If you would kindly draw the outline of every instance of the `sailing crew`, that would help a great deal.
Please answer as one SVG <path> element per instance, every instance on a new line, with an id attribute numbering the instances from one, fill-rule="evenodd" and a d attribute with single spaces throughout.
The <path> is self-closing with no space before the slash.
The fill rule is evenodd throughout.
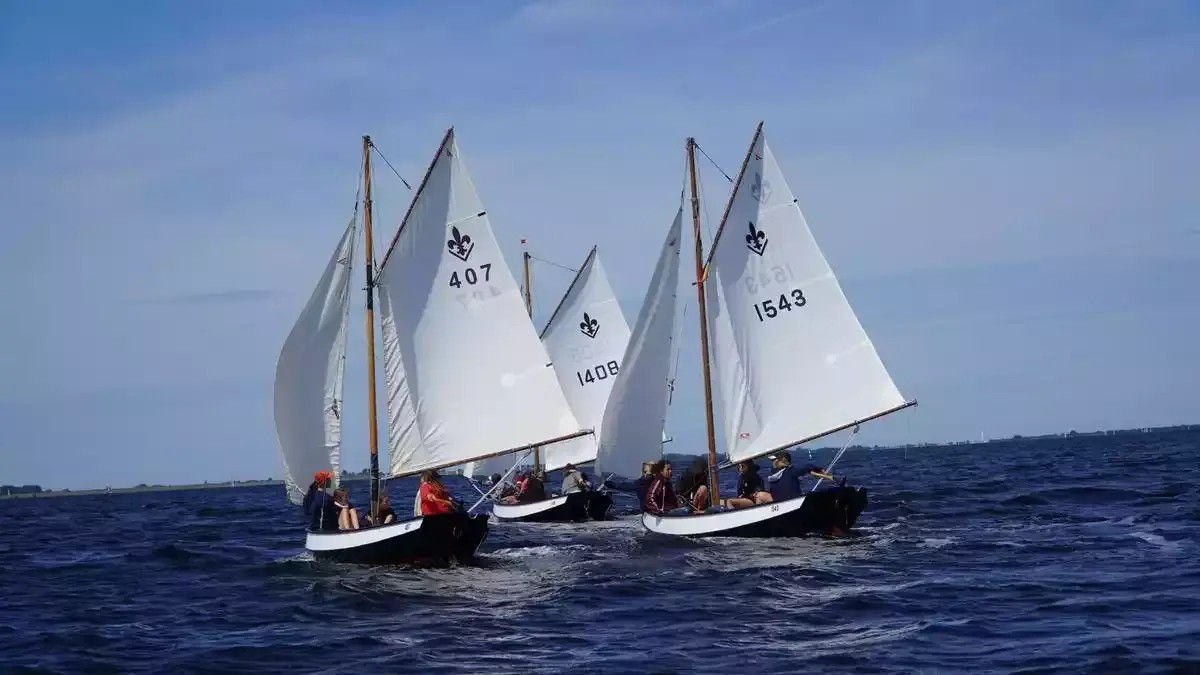
<path id="1" fill-rule="evenodd" d="M 313 531 L 336 531 L 338 527 L 338 510 L 329 494 L 325 490 L 332 481 L 332 473 L 328 471 L 319 471 L 314 474 L 314 478 L 303 500 L 303 508 L 305 513 L 309 518 L 309 528 Z"/>
<path id="2" fill-rule="evenodd" d="M 590 490 L 590 487 L 581 473 L 575 468 L 573 464 L 567 464 L 564 468 L 564 476 L 561 488 L 561 494 L 565 495 Z"/>
<path id="3" fill-rule="evenodd" d="M 526 487 L 527 481 L 526 475 L 522 472 L 517 474 L 514 479 L 515 484 L 506 484 L 501 488 L 499 501 L 504 504 L 517 504 Z"/>
<path id="4" fill-rule="evenodd" d="M 747 460 L 740 463 L 739 468 L 738 496 L 724 501 L 728 507 L 735 508 L 743 508 L 772 501 L 772 495 L 765 490 L 763 478 L 759 475 L 759 470 L 754 460 Z"/>
<path id="5" fill-rule="evenodd" d="M 456 508 L 441 480 L 436 470 L 431 469 L 422 473 L 420 479 L 421 483 L 418 492 L 418 500 L 420 507 L 420 515 L 428 516 L 455 512 Z"/>
<path id="6" fill-rule="evenodd" d="M 388 525 L 395 521 L 395 513 L 390 504 L 390 496 L 384 495 L 379 499 L 378 515 L 378 519 L 373 519 L 369 513 L 367 516 L 368 523 L 372 525 Z"/>
<path id="7" fill-rule="evenodd" d="M 338 530 L 355 530 L 359 529 L 359 519 L 357 510 L 353 508 L 349 501 L 348 490 L 344 487 L 340 487 L 335 490 L 333 497 L 334 506 L 339 510 L 337 520 Z"/>
<path id="8" fill-rule="evenodd" d="M 680 499 L 684 500 L 694 513 L 702 513 L 708 506 L 709 489 L 707 485 L 708 479 L 708 466 L 706 460 L 697 457 L 691 464 L 681 477 L 675 491 Z"/>
<path id="9" fill-rule="evenodd" d="M 642 462 L 641 477 L 635 482 L 637 491 L 639 508 L 645 503 L 646 495 L 655 478 L 654 472 L 655 462 Z"/>
<path id="10" fill-rule="evenodd" d="M 790 453 L 784 451 L 768 457 L 772 462 L 773 473 L 767 479 L 767 484 L 772 501 L 782 501 L 802 496 L 801 480 L 804 475 L 811 472 L 821 472 L 822 468 L 814 465 L 810 465 L 802 470 L 792 465 Z"/>
<path id="11" fill-rule="evenodd" d="M 526 481 L 524 489 L 518 496 L 518 503 L 530 503 L 544 500 L 548 498 L 545 488 L 545 482 L 546 476 L 545 472 L 540 469 L 536 469 L 530 473 Z"/>
<path id="12" fill-rule="evenodd" d="M 651 466 L 654 479 L 647 491 L 643 506 L 643 512 L 659 515 L 684 515 L 691 509 L 680 508 L 680 502 L 671 486 L 672 466 L 667 460 L 660 460 Z"/>

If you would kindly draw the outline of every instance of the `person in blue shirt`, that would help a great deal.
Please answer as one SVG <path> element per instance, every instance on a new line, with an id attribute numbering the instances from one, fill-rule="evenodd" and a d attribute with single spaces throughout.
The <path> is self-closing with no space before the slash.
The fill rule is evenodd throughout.
<path id="1" fill-rule="evenodd" d="M 790 453 L 786 452 L 781 452 L 768 457 L 772 462 L 773 473 L 766 478 L 767 488 L 771 495 L 771 501 L 778 502 L 802 496 L 804 493 L 801 486 L 801 478 L 812 471 L 821 472 L 823 468 L 811 465 L 803 469 L 798 468 L 792 465 Z"/>

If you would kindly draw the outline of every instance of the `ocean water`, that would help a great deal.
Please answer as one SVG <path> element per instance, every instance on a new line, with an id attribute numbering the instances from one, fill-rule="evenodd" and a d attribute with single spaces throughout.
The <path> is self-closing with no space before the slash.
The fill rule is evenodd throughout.
<path id="1" fill-rule="evenodd" d="M 9 672 L 746 673 L 1200 672 L 1200 506 L 1199 433 L 1161 434 L 847 453 L 838 467 L 872 492 L 856 538 L 844 540 L 677 540 L 646 533 L 631 515 L 608 522 L 579 525 L 494 524 L 477 566 L 430 570 L 355 567 L 314 562 L 304 551 L 300 509 L 286 503 L 280 487 L 238 488 L 0 502 L 0 671 Z M 412 486 L 401 482 L 391 486 L 397 506 L 411 505 Z M 460 478 L 450 485 L 464 499 L 474 493 Z M 634 500 L 621 496 L 617 505 L 631 514 Z"/>

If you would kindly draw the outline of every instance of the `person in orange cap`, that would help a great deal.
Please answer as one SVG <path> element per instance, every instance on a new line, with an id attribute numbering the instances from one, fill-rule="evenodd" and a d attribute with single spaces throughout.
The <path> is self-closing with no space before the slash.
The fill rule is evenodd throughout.
<path id="1" fill-rule="evenodd" d="M 325 490 L 332 484 L 333 474 L 325 469 L 316 472 L 303 501 L 304 512 L 309 517 L 309 528 L 314 531 L 331 530 L 338 531 L 338 510 L 333 498 Z"/>

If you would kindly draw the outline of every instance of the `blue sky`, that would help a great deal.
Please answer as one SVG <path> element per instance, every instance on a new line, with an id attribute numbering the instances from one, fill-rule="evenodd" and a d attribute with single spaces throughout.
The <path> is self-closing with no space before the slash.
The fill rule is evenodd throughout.
<path id="1" fill-rule="evenodd" d="M 271 411 L 271 381 L 279 348 L 352 210 L 362 133 L 368 133 L 410 182 L 419 178 L 444 129 L 451 123 L 513 267 L 525 236 L 538 256 L 575 266 L 596 243 L 632 322 L 662 235 L 676 209 L 688 134 L 732 174 L 759 118 L 820 243 L 901 391 L 922 405 L 864 429 L 861 442 L 882 444 L 1198 421 L 1200 307 L 1200 7 L 1185 0 L 1132 2 L 773 2 L 766 0 L 550 0 L 474 3 L 290 2 L 124 2 L 119 13 L 103 3 L 46 1 L 0 3 L 0 306 L 4 323 L 0 368 L 0 483 L 35 482 L 57 488 L 280 476 Z M 704 447 L 695 331 L 690 324 L 669 425 L 680 452 Z M 362 372 L 352 370 L 347 383 L 345 458 L 351 469 L 366 465 Z M 377 237 L 389 239 L 409 194 L 380 167 Z M 543 265 L 534 270 L 538 318 L 546 318 L 571 275 Z M 728 186 L 705 162 L 705 219 L 719 219 Z"/>

